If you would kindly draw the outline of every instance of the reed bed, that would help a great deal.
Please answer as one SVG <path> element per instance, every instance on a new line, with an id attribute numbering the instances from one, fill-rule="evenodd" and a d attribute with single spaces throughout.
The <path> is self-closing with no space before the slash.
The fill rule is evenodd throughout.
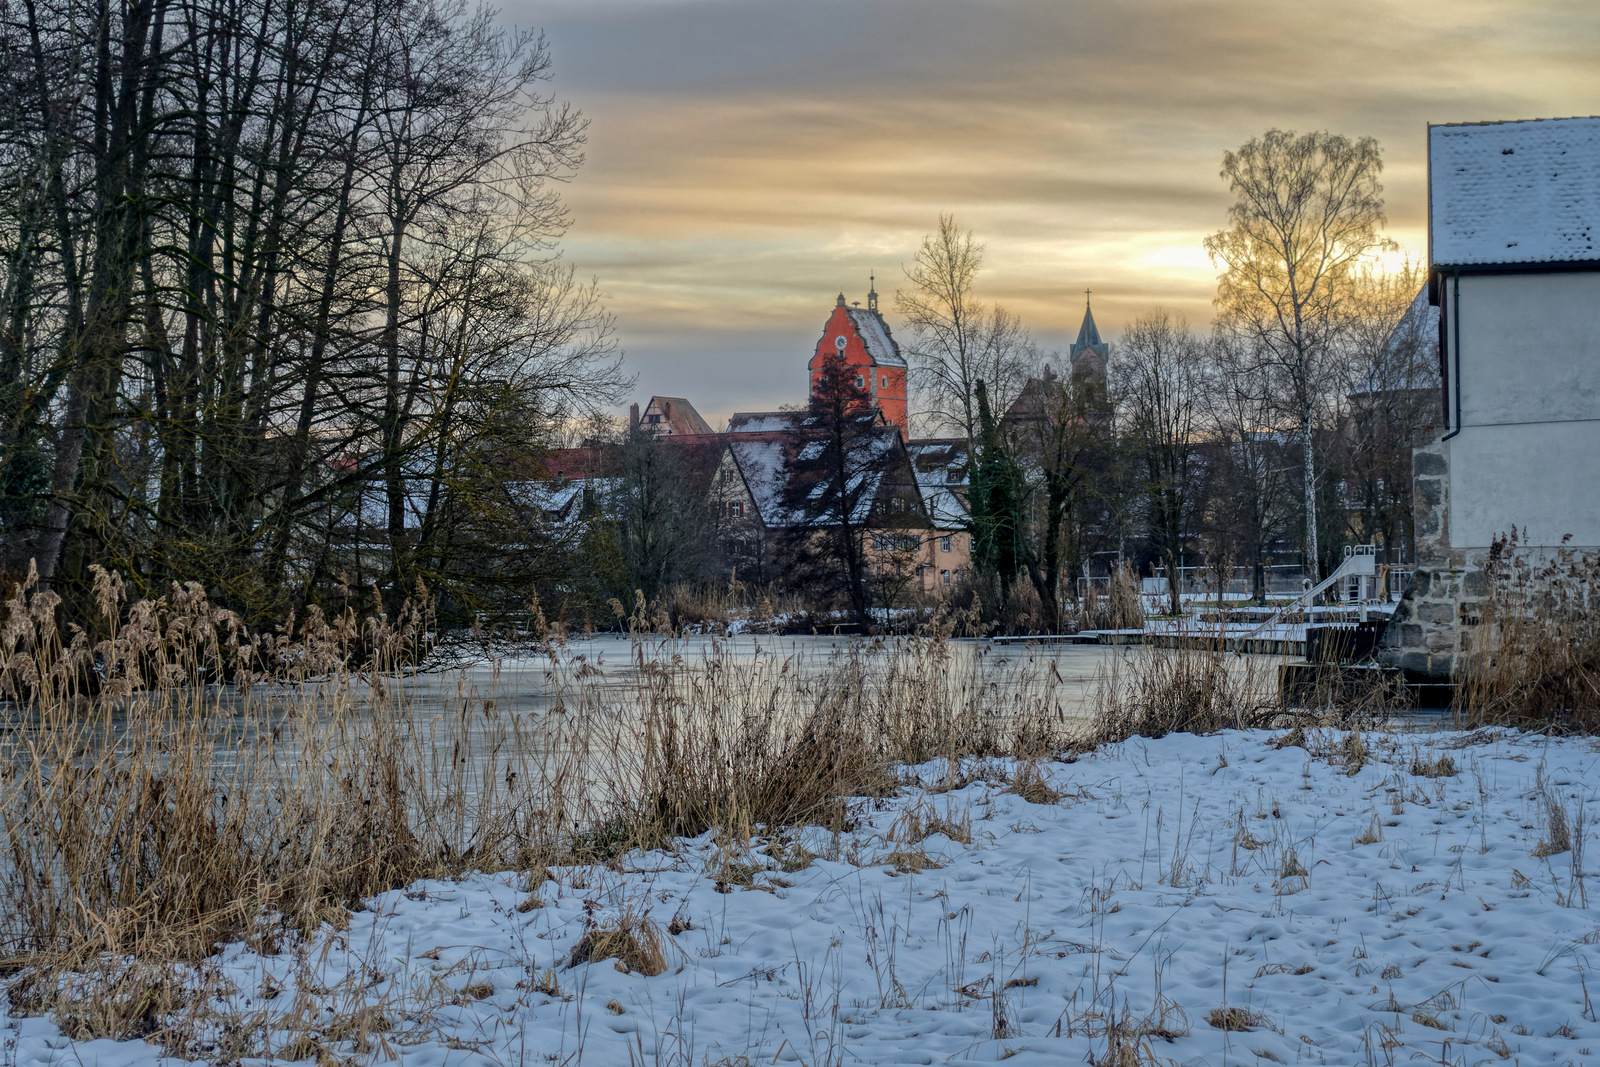
<path id="1" fill-rule="evenodd" d="M 52 1014 L 72 1036 L 147 1037 L 178 1055 L 199 1054 L 185 1042 L 209 1028 L 185 1012 L 202 1003 L 207 961 L 221 944 L 241 939 L 266 950 L 291 945 L 375 895 L 429 877 L 602 863 L 706 833 L 743 844 L 800 825 L 847 828 L 849 798 L 887 795 L 931 763 L 953 778 L 976 756 L 1030 761 L 1065 756 L 1132 735 L 1247 727 L 1282 717 L 1259 666 L 1216 649 L 1138 650 L 1102 677 L 1090 715 L 1064 705 L 1061 678 L 1049 653 L 1006 659 L 950 639 L 963 620 L 945 617 L 919 636 L 850 642 L 819 665 L 795 655 L 736 656 L 719 640 L 689 656 L 672 620 L 640 602 L 628 616 L 630 670 L 619 684 L 547 626 L 517 673 L 423 672 L 435 644 L 425 597 L 396 616 L 311 613 L 273 632 L 255 633 L 192 586 L 131 603 L 114 574 L 97 573 L 98 616 L 87 629 L 60 630 L 55 596 L 30 580 L 13 588 L 0 623 L 0 975 L 15 1011 Z M 352 994 L 348 1025 L 362 1030 L 381 1017 L 415 1014 L 415 1006 L 369 1004 Z M 532 675 L 545 703 L 537 714 L 516 711 L 513 691 Z M 230 1055 L 253 1056 L 268 1047 L 244 1026 Z"/>
<path id="2" fill-rule="evenodd" d="M 632 681 L 608 685 L 593 665 L 553 635 L 539 649 L 547 713 L 512 713 L 501 682 L 415 676 L 433 641 L 426 608 L 406 608 L 398 618 L 315 612 L 272 633 L 254 633 L 192 585 L 131 604 L 114 574 L 98 574 L 99 616 L 87 630 L 57 628 L 55 596 L 29 580 L 11 591 L 0 632 L 0 969 L 15 1009 L 52 1013 L 79 1036 L 151 1036 L 180 1049 L 172 1025 L 204 959 L 229 939 L 271 946 L 300 937 L 377 893 L 427 877 L 611 860 L 629 851 L 712 830 L 739 836 L 796 824 L 838 824 L 846 798 L 896 789 L 896 768 L 940 757 L 1051 755 L 1085 743 L 1083 725 L 1058 704 L 1048 659 L 997 668 L 981 654 L 954 656 L 946 634 L 854 644 L 815 671 L 786 656 L 733 657 L 719 646 L 697 658 L 635 616 Z"/>

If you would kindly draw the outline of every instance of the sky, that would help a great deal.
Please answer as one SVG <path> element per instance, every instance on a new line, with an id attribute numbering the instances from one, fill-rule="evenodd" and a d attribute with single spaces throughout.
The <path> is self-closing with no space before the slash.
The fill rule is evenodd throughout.
<path id="1" fill-rule="evenodd" d="M 807 363 L 838 292 L 863 302 L 871 272 L 893 327 L 892 296 L 923 237 L 946 211 L 987 246 L 979 296 L 1019 314 L 1046 348 L 1065 348 L 1078 329 L 1088 288 L 1099 327 L 1111 338 L 1140 312 L 1162 305 L 1201 327 L 1211 319 L 1215 275 L 1200 242 L 1224 224 L 1230 196 L 1218 173 L 1222 155 L 1272 127 L 1377 137 L 1384 149 L 1388 234 L 1414 256 L 1425 254 L 1425 132 L 1427 123 L 1600 114 L 1600 4 L 1592 0 L 1455 0 L 1445 5 L 1360 0 L 502 0 L 505 21 L 546 31 L 555 61 L 553 89 L 590 119 L 585 165 L 564 192 L 574 219 L 563 252 L 581 274 L 599 279 L 642 402 L 652 394 L 686 396 L 717 427 L 734 411 L 764 409 L 805 398 Z"/>

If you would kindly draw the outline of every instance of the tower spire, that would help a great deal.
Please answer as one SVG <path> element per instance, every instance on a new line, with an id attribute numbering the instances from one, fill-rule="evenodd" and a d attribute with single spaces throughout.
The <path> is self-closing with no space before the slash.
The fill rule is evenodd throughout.
<path id="1" fill-rule="evenodd" d="M 868 309 L 874 311 L 878 311 L 878 296 L 875 290 L 875 272 L 869 275 Z"/>

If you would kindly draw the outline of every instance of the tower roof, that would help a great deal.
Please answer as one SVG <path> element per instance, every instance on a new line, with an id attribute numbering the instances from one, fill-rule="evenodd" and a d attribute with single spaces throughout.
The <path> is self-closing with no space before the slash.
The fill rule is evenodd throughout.
<path id="1" fill-rule="evenodd" d="M 1108 347 L 1100 336 L 1089 305 L 1086 292 L 1086 303 L 1085 314 L 1076 341 L 1069 347 L 1069 358 L 1075 358 L 1084 350 L 1091 349 L 1102 355 L 1108 355 Z"/>
<path id="2" fill-rule="evenodd" d="M 904 367 L 906 363 L 886 321 L 875 307 L 864 309 L 856 307 L 850 307 L 845 310 L 852 324 L 861 338 L 868 354 L 875 366 Z"/>

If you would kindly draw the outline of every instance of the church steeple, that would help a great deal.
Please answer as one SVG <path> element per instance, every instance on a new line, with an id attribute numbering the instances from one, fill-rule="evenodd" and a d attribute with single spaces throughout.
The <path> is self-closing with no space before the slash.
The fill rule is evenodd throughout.
<path id="1" fill-rule="evenodd" d="M 1086 303 L 1085 312 L 1077 339 L 1069 348 L 1069 358 L 1075 363 L 1080 354 L 1086 350 L 1092 350 L 1103 358 L 1109 356 L 1109 346 L 1102 340 L 1093 317 L 1089 299 L 1092 290 L 1085 289 Z"/>
<path id="2" fill-rule="evenodd" d="M 878 295 L 875 290 L 875 274 L 869 274 L 868 310 L 876 312 L 878 309 Z"/>

